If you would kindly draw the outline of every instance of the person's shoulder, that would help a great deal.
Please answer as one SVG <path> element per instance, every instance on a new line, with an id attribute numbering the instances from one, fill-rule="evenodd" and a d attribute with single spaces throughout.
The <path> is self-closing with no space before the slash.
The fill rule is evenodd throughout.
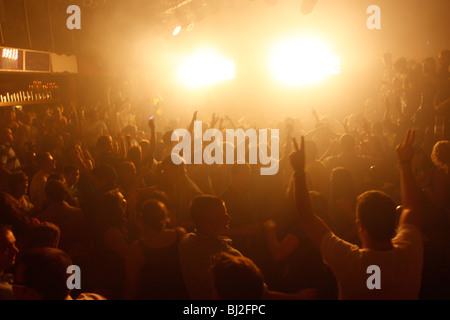
<path id="1" fill-rule="evenodd" d="M 176 227 L 173 229 L 168 231 L 173 232 L 177 233 L 176 234 L 180 239 L 181 240 L 187 233 L 186 229 L 185 229 L 182 227 Z"/>
<path id="2" fill-rule="evenodd" d="M 197 234 L 190 232 L 192 233 L 187 233 L 183 235 L 183 236 L 180 240 L 180 246 L 185 246 L 194 241 L 195 241 L 196 235 Z"/>
<path id="3" fill-rule="evenodd" d="M 407 223 L 404 223 L 400 224 L 397 230 L 397 233 L 393 240 L 395 242 L 400 242 L 403 240 L 422 240 L 422 234 L 420 229 L 416 226 L 412 224 Z"/>
<path id="4" fill-rule="evenodd" d="M 335 253 L 336 253 L 337 248 L 339 248 L 339 250 L 344 250 L 350 252 L 359 252 L 360 248 L 360 247 L 352 243 L 346 241 L 337 236 L 332 232 L 330 231 L 323 236 L 320 243 L 320 249 L 322 253 L 329 251 Z"/>
<path id="5" fill-rule="evenodd" d="M 99 294 L 93 293 L 82 293 L 75 299 L 68 299 L 71 300 L 107 300 L 105 297 Z"/>

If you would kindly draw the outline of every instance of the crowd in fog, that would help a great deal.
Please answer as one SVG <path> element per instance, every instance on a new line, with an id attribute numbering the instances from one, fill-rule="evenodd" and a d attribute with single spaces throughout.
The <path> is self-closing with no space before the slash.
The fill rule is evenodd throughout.
<path id="1" fill-rule="evenodd" d="M 178 141 L 172 141 L 172 130 L 183 128 L 193 131 L 194 120 L 202 120 L 203 128 L 232 129 L 266 128 L 268 124 L 255 122 L 251 117 L 194 111 L 192 119 L 168 118 L 155 99 L 153 109 L 143 109 L 109 90 L 107 98 L 94 105 L 51 105 L 43 107 L 2 108 L 0 119 L 0 299 L 248 299 L 450 299 L 450 202 L 450 123 L 450 50 L 443 50 L 437 58 L 427 58 L 418 63 L 384 54 L 383 59 L 385 69 L 377 97 L 370 97 L 361 111 L 346 115 L 342 123 L 313 109 L 309 119 L 299 119 L 294 112 L 271 127 L 280 130 L 279 172 L 274 175 L 260 175 L 261 163 L 213 164 L 174 164 L 171 153 Z M 366 288 L 368 265 L 380 265 L 382 289 Z M 69 289 L 66 283 L 69 265 L 79 266 L 82 287 Z M 301 125 L 312 121 L 311 129 Z"/>

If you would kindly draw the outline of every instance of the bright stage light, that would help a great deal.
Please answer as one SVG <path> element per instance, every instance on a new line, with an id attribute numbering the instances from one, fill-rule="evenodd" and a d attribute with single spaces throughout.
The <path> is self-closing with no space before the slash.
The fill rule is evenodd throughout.
<path id="1" fill-rule="evenodd" d="M 181 30 L 181 26 L 178 26 L 174 28 L 173 32 L 173 36 L 177 36 L 180 32 Z"/>
<path id="2" fill-rule="evenodd" d="M 179 67 L 178 74 L 179 79 L 186 85 L 192 87 L 200 87 L 210 85 L 225 80 L 234 79 L 235 75 L 234 62 L 223 58 L 214 52 L 206 51 L 199 51 L 194 54 L 183 61 Z"/>
<path id="3" fill-rule="evenodd" d="M 317 83 L 323 80 L 330 74 L 340 73 L 340 58 L 332 54 L 329 48 L 322 42 L 318 39 L 311 37 L 304 37 L 285 41 L 278 45 L 272 52 L 270 59 L 271 70 L 277 80 L 282 83 L 289 86 L 297 86 L 313 84 Z"/>

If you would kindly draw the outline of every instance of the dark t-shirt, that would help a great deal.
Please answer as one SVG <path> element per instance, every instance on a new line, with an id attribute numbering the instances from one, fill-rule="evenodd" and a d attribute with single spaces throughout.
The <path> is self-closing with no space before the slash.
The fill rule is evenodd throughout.
<path id="1" fill-rule="evenodd" d="M 149 247 L 141 240 L 139 243 L 145 258 L 144 266 L 142 267 L 138 293 L 136 299 L 141 300 L 185 300 L 189 298 L 183 279 L 179 259 L 178 249 L 180 240 L 180 235 L 177 231 L 177 237 L 173 244 L 162 248 L 153 248 Z"/>
<path id="2" fill-rule="evenodd" d="M 301 226 L 298 224 L 293 226 L 291 232 L 298 240 L 299 244 L 293 253 L 287 258 L 286 271 L 283 281 L 283 285 L 286 292 L 296 292 L 301 289 L 310 288 L 318 288 L 320 293 L 320 298 L 325 299 L 333 299 L 337 297 L 337 287 L 335 279 L 333 275 L 326 265 L 322 261 L 321 254 L 319 250 L 309 238 L 306 234 Z"/>

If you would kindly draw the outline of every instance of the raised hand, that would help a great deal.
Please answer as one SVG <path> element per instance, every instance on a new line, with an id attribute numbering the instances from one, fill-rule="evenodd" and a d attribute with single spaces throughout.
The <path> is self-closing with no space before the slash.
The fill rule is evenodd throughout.
<path id="1" fill-rule="evenodd" d="M 415 131 L 411 129 L 410 128 L 407 132 L 404 142 L 400 144 L 396 147 L 397 158 L 399 162 L 410 162 L 414 155 L 414 147 L 413 145 L 415 137 Z"/>
<path id="2" fill-rule="evenodd" d="M 150 129 L 154 130 L 155 128 L 155 121 L 153 116 L 149 118 L 148 123 Z"/>
<path id="3" fill-rule="evenodd" d="M 300 172 L 300 173 L 304 172 L 305 164 L 304 140 L 304 135 L 303 137 L 302 135 L 301 140 L 300 149 L 295 138 L 293 138 L 294 150 L 289 156 L 291 165 L 295 172 Z"/>

